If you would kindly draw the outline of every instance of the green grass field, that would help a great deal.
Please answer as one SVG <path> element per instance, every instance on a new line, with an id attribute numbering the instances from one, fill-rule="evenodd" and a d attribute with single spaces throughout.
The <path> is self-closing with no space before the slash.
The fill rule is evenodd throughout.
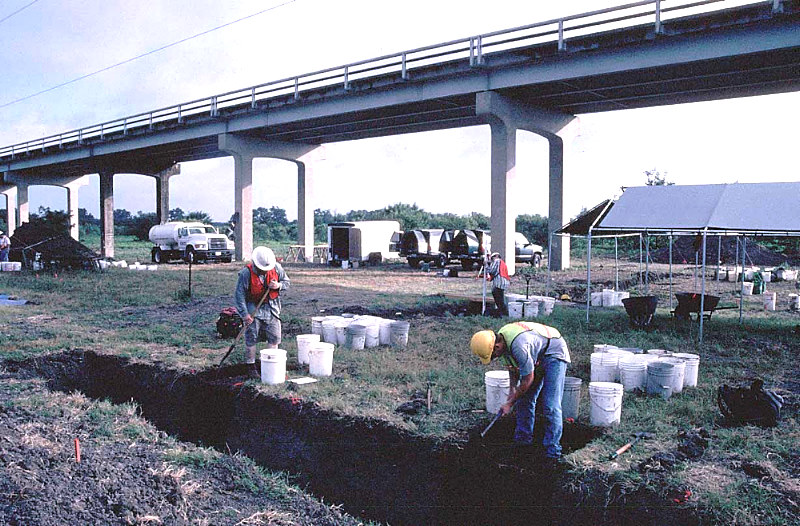
<path id="1" fill-rule="evenodd" d="M 667 400 L 628 393 L 624 395 L 621 424 L 605 431 L 587 445 L 566 457 L 574 481 L 601 473 L 609 486 L 624 493 L 645 487 L 662 494 L 690 490 L 692 497 L 680 505 L 693 507 L 709 523 L 756 524 L 797 524 L 800 462 L 797 419 L 799 338 L 797 312 L 764 313 L 757 302 L 747 304 L 745 323 L 738 324 L 738 311 L 719 311 L 707 325 L 704 345 L 696 346 L 697 325 L 674 322 L 665 308 L 659 310 L 653 331 L 631 330 L 621 309 L 599 309 L 587 324 L 583 308 L 558 305 L 547 323 L 559 328 L 569 343 L 573 360 L 567 374 L 584 379 L 579 421 L 588 422 L 590 410 L 587 389 L 593 345 L 599 343 L 697 353 L 701 356 L 699 386 Z M 4 359 L 36 357 L 77 348 L 115 354 L 192 371 L 215 366 L 231 342 L 217 338 L 213 326 L 220 308 L 229 305 L 240 264 L 193 265 L 191 296 L 188 292 L 188 265 L 162 265 L 156 273 L 113 269 L 106 272 L 0 273 L 0 292 L 33 300 L 34 305 L 0 309 Z M 479 411 L 484 405 L 484 372 L 492 367 L 483 367 L 468 351 L 468 340 L 475 330 L 500 327 L 506 321 L 480 317 L 447 315 L 443 316 L 412 316 L 408 350 L 399 352 L 386 347 L 357 351 L 336 347 L 334 376 L 292 392 L 286 385 L 259 387 L 280 396 L 299 396 L 341 413 L 378 418 L 413 432 L 464 441 L 470 431 L 487 425 L 488 415 Z M 310 332 L 310 317 L 326 309 L 358 305 L 410 313 L 448 300 L 429 296 L 438 292 L 479 291 L 473 279 L 447 280 L 397 264 L 349 272 L 317 266 L 287 265 L 293 284 L 286 297 L 283 346 L 289 353 L 291 375 L 304 375 L 290 363 L 296 359 L 295 335 Z M 742 384 L 758 376 L 787 399 L 783 422 L 775 429 L 724 426 L 716 404 L 716 390 L 722 383 Z M 666 469 L 642 470 L 639 465 L 659 452 L 676 450 L 680 433 L 700 428 L 711 433 L 710 445 L 702 456 Z M 117 259 L 148 261 L 150 244 L 117 239 Z M 399 404 L 426 393 L 431 388 L 433 410 L 408 417 L 394 411 Z M 612 463 L 605 456 L 641 430 L 655 434 Z M 516 290 L 524 289 L 524 282 L 515 277 Z"/>

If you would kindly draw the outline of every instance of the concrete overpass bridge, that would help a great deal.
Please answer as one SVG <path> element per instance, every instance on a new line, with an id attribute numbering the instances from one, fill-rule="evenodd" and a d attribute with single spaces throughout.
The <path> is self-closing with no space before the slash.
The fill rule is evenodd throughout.
<path id="1" fill-rule="evenodd" d="M 177 163 L 226 156 L 234 158 L 237 259 L 248 259 L 252 250 L 252 160 L 257 157 L 285 159 L 298 165 L 298 244 L 313 246 L 313 205 L 309 200 L 315 161 L 326 143 L 424 131 L 487 124 L 491 127 L 491 224 L 494 250 L 513 258 L 514 216 L 506 206 L 515 165 L 515 132 L 522 129 L 543 136 L 549 141 L 549 216 L 551 232 L 563 223 L 563 140 L 577 114 L 788 92 L 800 89 L 800 0 L 771 0 L 726 9 L 720 0 L 685 1 L 648 0 L 424 47 L 262 84 L 0 148 L 0 191 L 7 196 L 9 230 L 28 219 L 28 186 L 47 184 L 67 187 L 68 209 L 77 238 L 77 189 L 89 174 L 99 173 L 103 256 L 113 256 L 113 176 L 122 173 L 146 174 L 157 178 L 157 214 L 165 222 L 169 209 L 169 177 L 180 171 Z M 568 244 L 553 244 L 552 268 L 569 266 Z"/>

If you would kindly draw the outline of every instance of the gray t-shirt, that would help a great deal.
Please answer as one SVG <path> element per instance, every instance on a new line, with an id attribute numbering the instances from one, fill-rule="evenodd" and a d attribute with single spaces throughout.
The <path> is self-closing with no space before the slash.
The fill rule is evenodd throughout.
<path id="1" fill-rule="evenodd" d="M 513 341 L 511 347 L 511 353 L 519 368 L 519 374 L 521 378 L 532 373 L 536 362 L 540 360 L 543 356 L 552 356 L 564 362 L 570 363 L 570 356 L 567 344 L 563 338 L 551 339 L 548 347 L 547 343 L 548 339 L 540 335 L 533 331 L 527 331 L 518 335 Z"/>

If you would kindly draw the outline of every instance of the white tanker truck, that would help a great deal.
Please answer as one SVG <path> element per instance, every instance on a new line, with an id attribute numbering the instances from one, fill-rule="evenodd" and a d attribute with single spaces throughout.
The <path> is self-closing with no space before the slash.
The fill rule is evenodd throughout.
<path id="1" fill-rule="evenodd" d="M 233 257 L 234 245 L 225 235 L 218 233 L 215 227 L 198 222 L 166 222 L 168 223 L 153 226 L 149 231 L 149 239 L 155 245 L 151 252 L 153 263 L 165 263 L 169 261 L 182 259 L 186 262 L 209 261 L 231 262 Z"/>

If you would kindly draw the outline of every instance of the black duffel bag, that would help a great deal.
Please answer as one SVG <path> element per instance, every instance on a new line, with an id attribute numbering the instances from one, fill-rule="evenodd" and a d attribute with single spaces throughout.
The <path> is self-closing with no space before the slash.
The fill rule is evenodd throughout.
<path id="1" fill-rule="evenodd" d="M 749 387 L 732 387 L 726 384 L 719 387 L 717 399 L 718 405 L 724 417 L 732 423 L 741 424 L 752 424 L 767 427 L 772 427 L 777 425 L 781 418 L 781 411 L 783 404 L 783 398 L 772 391 L 764 389 L 762 379 L 755 379 Z"/>

